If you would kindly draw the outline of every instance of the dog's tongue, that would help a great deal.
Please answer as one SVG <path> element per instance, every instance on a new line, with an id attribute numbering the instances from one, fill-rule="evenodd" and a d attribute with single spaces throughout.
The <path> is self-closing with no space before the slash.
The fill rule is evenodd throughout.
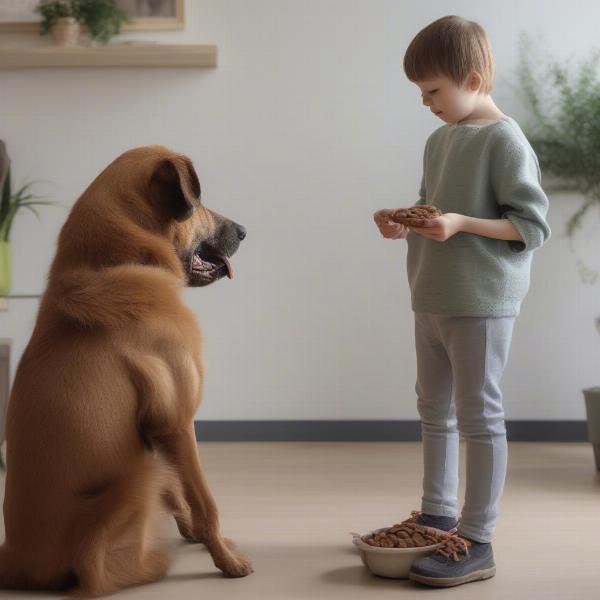
<path id="1" fill-rule="evenodd" d="M 232 279 L 233 277 L 233 269 L 229 261 L 226 257 L 222 256 L 220 258 L 222 259 L 227 269 L 227 274 L 228 278 Z"/>

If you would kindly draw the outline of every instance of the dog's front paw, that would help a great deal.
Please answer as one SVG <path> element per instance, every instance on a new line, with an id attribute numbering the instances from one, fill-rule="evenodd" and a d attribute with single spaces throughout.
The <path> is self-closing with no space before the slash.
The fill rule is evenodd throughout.
<path id="1" fill-rule="evenodd" d="M 248 558 L 240 555 L 232 555 L 231 560 L 228 560 L 226 564 L 220 567 L 225 577 L 235 578 L 244 577 L 254 572 L 251 562 Z"/>

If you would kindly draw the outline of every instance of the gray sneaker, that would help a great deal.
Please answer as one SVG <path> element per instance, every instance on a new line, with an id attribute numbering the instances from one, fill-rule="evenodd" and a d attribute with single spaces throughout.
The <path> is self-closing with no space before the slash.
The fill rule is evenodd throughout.
<path id="1" fill-rule="evenodd" d="M 409 579 L 422 584 L 433 587 L 450 587 L 493 577 L 496 570 L 491 543 L 481 543 L 473 541 L 458 535 L 453 535 L 444 542 L 432 555 L 418 559 L 414 561 L 409 572 Z"/>
<path id="2" fill-rule="evenodd" d="M 456 517 L 449 517 L 445 516 L 431 515 L 417 511 L 411 511 L 411 517 L 404 522 L 414 522 L 421 525 L 452 533 L 456 531 L 458 521 Z"/>

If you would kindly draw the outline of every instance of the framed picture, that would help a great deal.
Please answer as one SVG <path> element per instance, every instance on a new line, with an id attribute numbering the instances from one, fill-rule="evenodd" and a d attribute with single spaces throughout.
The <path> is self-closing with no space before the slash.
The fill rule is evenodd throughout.
<path id="1" fill-rule="evenodd" d="M 123 26 L 123 31 L 141 31 L 180 30 L 184 29 L 184 0 L 117 0 L 117 3 L 131 20 Z"/>
<path id="2" fill-rule="evenodd" d="M 184 0 L 115 0 L 131 20 L 123 26 L 122 31 L 145 31 L 182 30 L 184 26 Z M 40 0 L 0 0 L 0 32 L 38 32 L 40 17 L 34 10 Z"/>

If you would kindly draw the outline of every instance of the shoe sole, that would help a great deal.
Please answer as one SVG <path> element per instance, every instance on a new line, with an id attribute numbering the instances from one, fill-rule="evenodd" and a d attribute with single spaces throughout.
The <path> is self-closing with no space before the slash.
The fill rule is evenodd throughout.
<path id="1" fill-rule="evenodd" d="M 451 587 L 464 584 L 470 582 L 488 579 L 494 576 L 497 568 L 493 567 L 492 568 L 483 570 L 476 571 L 460 577 L 440 578 L 442 577 L 429 577 L 418 574 L 417 573 L 409 572 L 409 579 L 416 582 L 432 587 Z"/>

